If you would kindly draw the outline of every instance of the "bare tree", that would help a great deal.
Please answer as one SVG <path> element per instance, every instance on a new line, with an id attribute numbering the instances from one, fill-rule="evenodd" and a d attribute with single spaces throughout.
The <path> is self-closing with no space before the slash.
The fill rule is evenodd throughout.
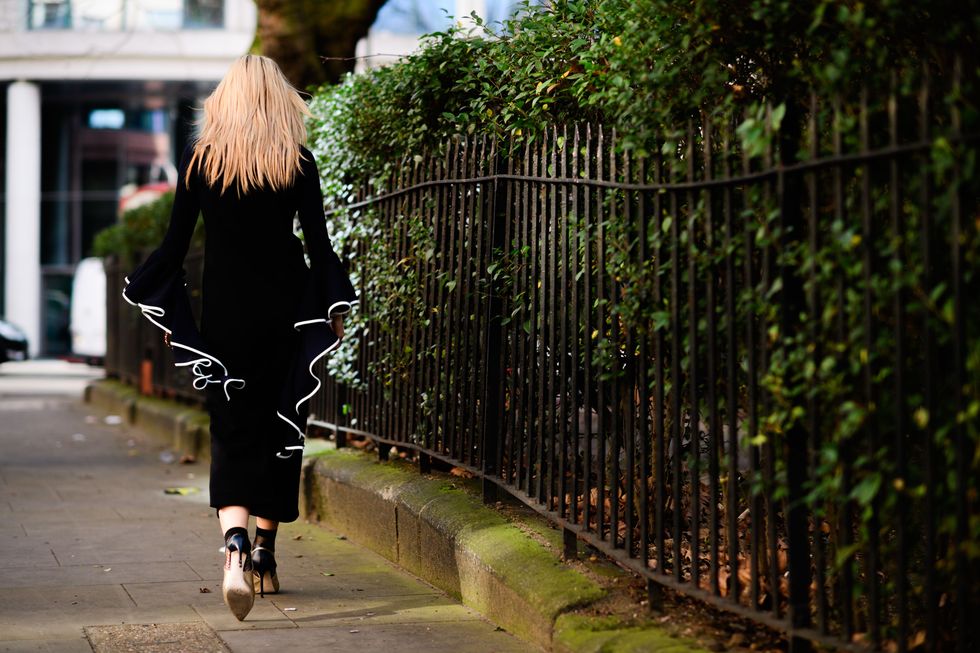
<path id="1" fill-rule="evenodd" d="M 387 0 L 256 0 L 258 11 L 257 44 L 259 52 L 276 60 L 290 81 L 300 90 L 327 82 L 335 82 L 354 67 L 353 58 L 358 40 L 366 35 L 378 12 Z"/>

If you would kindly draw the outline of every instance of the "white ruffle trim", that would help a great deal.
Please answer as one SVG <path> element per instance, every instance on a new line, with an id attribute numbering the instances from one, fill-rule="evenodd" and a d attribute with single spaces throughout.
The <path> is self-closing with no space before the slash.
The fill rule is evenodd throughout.
<path id="1" fill-rule="evenodd" d="M 179 367 L 189 367 L 194 377 L 191 385 L 198 390 L 203 390 L 210 384 L 221 384 L 226 398 L 230 401 L 230 388 L 241 389 L 245 386 L 245 379 L 228 377 L 228 369 L 219 359 L 185 344 L 170 339 L 170 345 L 196 354 L 199 358 L 174 364 Z M 125 301 L 131 305 L 138 307 L 144 316 L 153 324 L 168 334 L 172 335 L 172 331 L 153 318 L 162 318 L 165 314 L 165 310 L 161 307 L 135 302 L 128 297 L 124 288 L 121 294 Z M 209 373 L 215 364 L 223 371 L 217 379 L 213 373 Z M 129 280 L 126 276 L 125 281 L 128 287 Z"/>
<path id="2" fill-rule="evenodd" d="M 216 379 L 207 371 L 216 363 L 222 371 L 221 377 L 228 377 L 228 370 L 219 359 L 189 346 L 170 340 L 171 345 L 197 354 L 199 358 L 181 363 L 176 363 L 177 366 L 189 366 L 195 377 L 192 384 L 195 389 L 203 391 L 209 384 L 222 383 L 220 378 Z M 132 301 L 127 295 L 125 288 L 121 293 L 125 301 L 141 310 L 143 316 L 156 326 L 171 335 L 172 331 L 153 318 L 162 318 L 166 313 L 162 307 L 154 306 Z M 293 327 L 298 330 L 301 326 L 321 322 L 329 325 L 330 318 L 347 314 L 358 301 L 356 298 L 353 302 L 341 301 L 333 303 L 328 310 L 328 318 L 319 318 L 296 322 Z M 308 372 L 316 383 L 315 388 L 296 403 L 295 410 L 298 414 L 301 405 L 306 402 L 319 391 L 322 384 L 318 376 L 314 373 L 313 369 L 317 361 L 339 346 L 342 339 L 338 339 L 312 359 L 308 366 Z M 244 379 L 226 378 L 222 386 L 227 400 L 230 400 L 229 388 L 243 389 L 245 385 Z M 277 416 L 290 425 L 297 433 L 301 442 L 305 442 L 305 432 L 302 427 L 277 411 Z M 280 452 L 275 455 L 280 459 L 290 459 L 294 452 L 304 450 L 304 444 L 283 447 L 283 451 L 288 451 L 287 456 Z M 129 280 L 127 276 L 124 280 L 128 286 Z"/>
<path id="3" fill-rule="evenodd" d="M 313 358 L 308 365 L 308 371 L 316 384 L 312 391 L 297 401 L 294 410 L 298 415 L 300 407 L 319 391 L 322 384 L 318 376 L 314 373 L 313 369 L 316 363 L 327 354 L 338 347 L 341 342 L 341 338 L 337 338 L 332 344 Z M 352 304 L 348 302 L 337 302 L 327 311 L 331 318 L 336 315 L 343 315 L 350 311 Z M 277 410 L 277 415 L 291 426 L 297 433 L 301 442 L 305 441 L 305 432 L 303 428 Z M 289 455 L 283 455 L 282 452 L 276 454 L 278 458 L 286 459 L 290 458 L 295 450 L 303 450 L 303 444 L 294 446 L 284 447 L 284 451 L 290 451 Z M 329 325 L 329 320 L 321 318 L 297 322 L 293 325 L 296 330 L 301 326 L 320 322 Z M 344 310 L 335 312 L 335 307 L 345 306 Z"/>

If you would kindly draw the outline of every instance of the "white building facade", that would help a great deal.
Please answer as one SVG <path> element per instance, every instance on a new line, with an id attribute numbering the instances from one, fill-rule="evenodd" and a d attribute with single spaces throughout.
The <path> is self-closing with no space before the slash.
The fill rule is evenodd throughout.
<path id="1" fill-rule="evenodd" d="M 69 354 L 67 318 L 72 276 L 79 260 L 90 253 L 94 234 L 116 221 L 123 190 L 172 179 L 176 157 L 192 134 L 195 110 L 236 58 L 245 53 L 253 43 L 257 12 L 252 0 L 0 0 L 0 243 L 0 280 L 0 316 L 26 330 L 33 356 Z"/>

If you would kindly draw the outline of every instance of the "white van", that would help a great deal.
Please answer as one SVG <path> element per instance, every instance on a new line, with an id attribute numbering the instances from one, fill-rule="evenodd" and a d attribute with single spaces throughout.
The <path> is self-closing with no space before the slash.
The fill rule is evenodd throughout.
<path id="1" fill-rule="evenodd" d="M 101 364 L 104 359 L 106 351 L 106 278 L 102 259 L 93 257 L 81 260 L 76 269 L 73 281 L 70 314 L 70 326 L 72 354 L 92 364 Z"/>

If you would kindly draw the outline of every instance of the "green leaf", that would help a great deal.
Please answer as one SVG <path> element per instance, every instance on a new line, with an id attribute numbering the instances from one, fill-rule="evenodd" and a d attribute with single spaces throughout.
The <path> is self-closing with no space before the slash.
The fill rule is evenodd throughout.
<path id="1" fill-rule="evenodd" d="M 851 490 L 850 497 L 856 501 L 862 506 L 866 506 L 870 504 L 877 494 L 881 485 L 881 476 L 877 474 L 868 475 Z"/>
<path id="2" fill-rule="evenodd" d="M 785 117 L 786 109 L 785 103 L 781 103 L 772 110 L 770 126 L 774 132 L 779 130 L 783 119 Z"/>

